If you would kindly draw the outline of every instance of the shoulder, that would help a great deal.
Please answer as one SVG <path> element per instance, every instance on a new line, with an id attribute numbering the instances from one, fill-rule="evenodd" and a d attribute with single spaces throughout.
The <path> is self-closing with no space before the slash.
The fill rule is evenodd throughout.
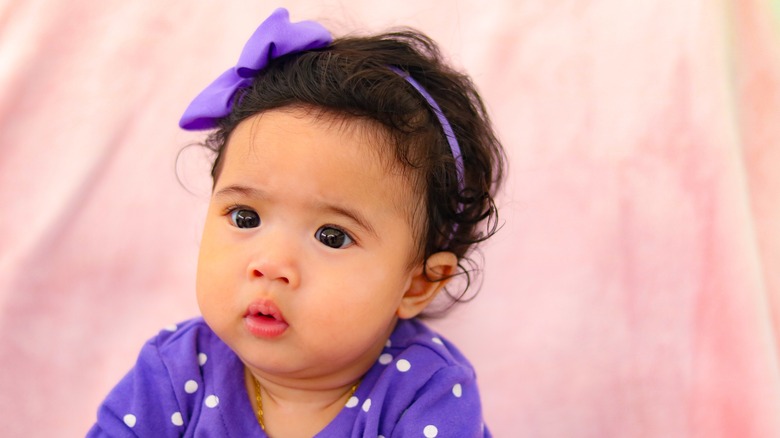
<path id="1" fill-rule="evenodd" d="M 473 367 L 466 357 L 448 340 L 432 330 L 422 322 L 414 319 L 400 321 L 388 341 L 374 368 L 380 373 L 379 381 L 404 383 L 401 387 L 387 382 L 389 392 L 395 392 L 401 390 L 408 391 L 405 398 L 419 395 L 419 390 L 435 381 L 440 381 L 445 377 L 454 383 L 476 381 L 476 374 Z"/>
<path id="2" fill-rule="evenodd" d="M 197 317 L 167 326 L 159 330 L 159 332 L 148 340 L 147 344 L 155 345 L 158 348 L 163 348 L 189 342 L 192 340 L 208 337 L 213 333 L 205 322 L 202 317 Z"/>
<path id="3" fill-rule="evenodd" d="M 200 316 L 198 317 L 165 327 L 143 345 L 140 352 L 133 372 L 139 373 L 148 372 L 159 374 L 158 379 L 167 378 L 171 380 L 176 380 L 181 376 L 192 376 L 201 374 L 199 369 L 209 358 L 207 353 L 215 350 L 221 342 Z"/>
<path id="4" fill-rule="evenodd" d="M 133 367 L 108 395 L 98 411 L 98 420 L 88 436 L 124 436 L 130 434 L 141 436 L 167 436 L 168 432 L 175 436 L 185 429 L 201 409 L 206 381 L 202 366 L 210 359 L 203 351 L 219 351 L 219 340 L 200 317 L 164 328 L 144 344 Z"/>
<path id="5" fill-rule="evenodd" d="M 401 320 L 389 339 L 384 352 L 396 359 L 396 367 L 416 366 L 416 368 L 422 366 L 424 370 L 434 373 L 440 369 L 445 368 L 461 369 L 464 373 L 474 376 L 474 371 L 472 365 L 456 346 L 439 334 L 430 329 L 427 325 L 416 319 L 410 320 Z M 390 359 L 386 355 L 384 359 Z"/>
<path id="6" fill-rule="evenodd" d="M 429 435 L 435 432 L 442 436 L 459 436 L 470 437 L 485 436 L 482 419 L 480 398 L 474 369 L 470 363 L 454 345 L 419 321 L 415 320 L 401 320 L 398 324 L 377 362 L 366 376 L 367 388 L 355 395 L 369 399 L 370 410 L 377 409 L 381 414 L 377 426 L 380 434 L 386 436 Z"/>
<path id="7" fill-rule="evenodd" d="M 185 362 L 191 364 L 204 361 L 208 359 L 201 351 L 208 350 L 207 346 L 221 342 L 201 317 L 199 317 L 168 326 L 159 331 L 157 335 L 148 340 L 142 349 L 141 355 L 157 355 L 163 362 L 170 363 Z"/>

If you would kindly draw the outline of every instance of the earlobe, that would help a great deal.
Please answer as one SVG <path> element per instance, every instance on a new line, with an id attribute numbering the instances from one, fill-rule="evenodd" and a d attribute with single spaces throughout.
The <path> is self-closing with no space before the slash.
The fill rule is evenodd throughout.
<path id="1" fill-rule="evenodd" d="M 457 256 L 451 252 L 441 252 L 431 255 L 426 261 L 427 275 L 421 264 L 414 273 L 408 289 L 403 296 L 397 312 L 398 317 L 402 319 L 409 319 L 419 315 L 438 294 L 449 281 L 449 276 L 454 273 L 457 267 Z"/>

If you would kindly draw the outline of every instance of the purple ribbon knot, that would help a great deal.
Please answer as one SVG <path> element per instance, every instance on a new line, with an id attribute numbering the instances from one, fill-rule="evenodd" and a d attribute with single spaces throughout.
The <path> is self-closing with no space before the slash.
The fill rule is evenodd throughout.
<path id="1" fill-rule="evenodd" d="M 254 79 L 268 64 L 272 60 L 290 54 L 327 47 L 332 41 L 331 33 L 317 22 L 309 21 L 290 23 L 289 12 L 283 8 L 278 8 L 264 21 L 263 21 L 245 45 L 236 65 L 228 69 L 202 91 L 188 106 L 179 122 L 179 126 L 186 130 L 201 130 L 215 128 L 218 120 L 230 114 L 235 93 L 240 89 L 251 86 Z"/>

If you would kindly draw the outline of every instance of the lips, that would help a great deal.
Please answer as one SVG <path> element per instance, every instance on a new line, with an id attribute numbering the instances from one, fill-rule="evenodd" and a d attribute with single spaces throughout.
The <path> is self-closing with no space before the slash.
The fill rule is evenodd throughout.
<path id="1" fill-rule="evenodd" d="M 244 322 L 246 327 L 250 333 L 257 337 L 264 338 L 274 338 L 280 336 L 285 332 L 289 325 L 284 319 L 281 312 L 278 308 L 272 301 L 263 300 L 250 303 L 244 316 Z"/>

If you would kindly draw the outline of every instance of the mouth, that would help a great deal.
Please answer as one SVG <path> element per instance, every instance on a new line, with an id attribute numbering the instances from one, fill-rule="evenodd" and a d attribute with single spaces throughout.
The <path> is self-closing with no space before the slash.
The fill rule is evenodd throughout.
<path id="1" fill-rule="evenodd" d="M 249 305 L 244 315 L 244 322 L 246 327 L 251 334 L 257 337 L 264 338 L 274 338 L 282 335 L 289 326 L 278 307 L 272 301 L 266 300 L 260 300 Z"/>
<path id="2" fill-rule="evenodd" d="M 244 316 L 249 318 L 249 316 L 285 322 L 281 312 L 273 302 L 268 300 L 261 300 L 251 303 L 248 307 Z"/>

